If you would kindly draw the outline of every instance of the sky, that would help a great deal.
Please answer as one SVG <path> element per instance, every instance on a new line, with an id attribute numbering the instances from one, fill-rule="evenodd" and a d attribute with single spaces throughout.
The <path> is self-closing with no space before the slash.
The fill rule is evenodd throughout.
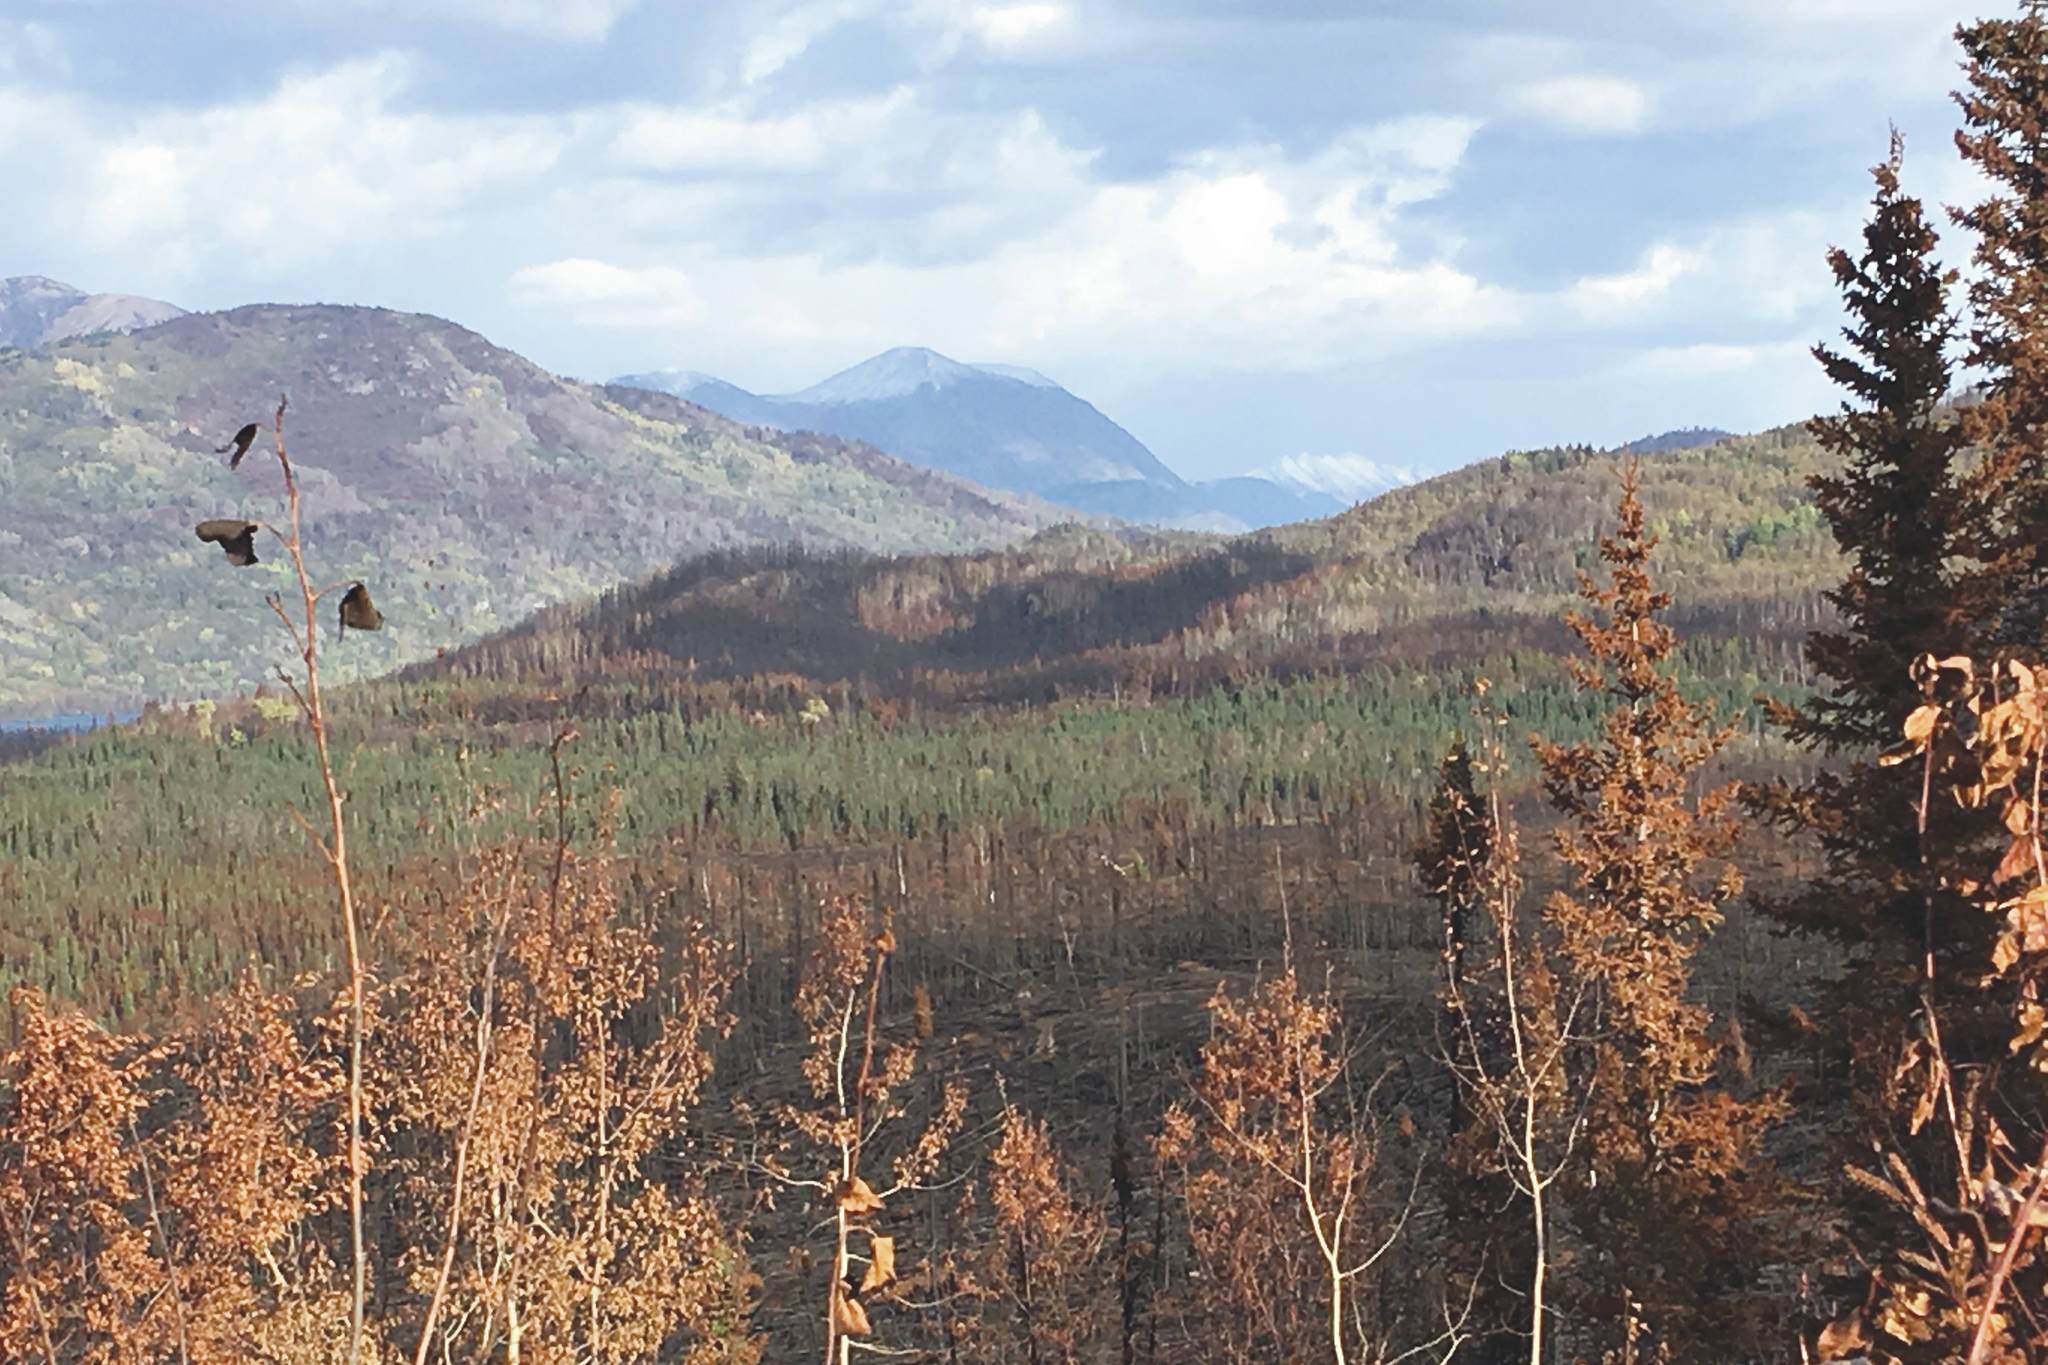
<path id="1" fill-rule="evenodd" d="M 1683 425 L 1749 430 L 1801 419 L 1837 402 L 1807 350 L 1841 323 L 1823 251 L 1856 241 L 1891 125 L 1905 133 L 1907 189 L 1948 205 L 1980 194 L 1953 151 L 1956 24 L 2012 6 L 1905 0 L 463 0 L 0 0 L 0 276 L 30 274 L 212 310 L 258 301 L 367 304 L 446 316 L 560 373 L 590 379 L 666 367 L 702 370 L 758 392 L 789 392 L 897 344 L 1036 368 L 1097 405 L 1189 478 L 1258 470 L 1286 457 L 1347 455 L 1430 473 L 1511 449 L 1582 441 L 1604 446 Z"/>

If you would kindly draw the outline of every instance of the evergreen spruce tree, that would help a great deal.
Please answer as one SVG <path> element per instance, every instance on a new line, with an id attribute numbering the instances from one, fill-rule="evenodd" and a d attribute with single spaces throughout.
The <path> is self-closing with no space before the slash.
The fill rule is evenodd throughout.
<path id="1" fill-rule="evenodd" d="M 1957 218 L 1985 235 L 1970 352 L 1991 378 L 1985 401 L 1958 414 L 1946 409 L 1956 325 L 1948 300 L 1957 276 L 1935 262 L 1936 237 L 1918 201 L 1901 193 L 1898 139 L 1876 173 L 1877 190 L 1860 257 L 1836 249 L 1829 259 L 1850 316 L 1846 351 L 1816 346 L 1815 355 L 1847 395 L 1842 413 L 1813 422 L 1814 434 L 1845 461 L 1840 476 L 1815 481 L 1816 502 L 1850 564 L 1846 581 L 1830 595 L 1842 625 L 1809 638 L 1807 655 L 1824 685 L 1804 707 L 1779 714 L 1794 741 L 1848 762 L 1805 783 L 1755 789 L 1751 800 L 1783 827 L 1817 837 L 1824 868 L 1797 894 L 1764 905 L 1782 923 L 1830 939 L 1846 951 L 1844 970 L 1821 987 L 1818 1023 L 1829 1054 L 1847 1060 L 1847 1074 L 1822 1074 L 1811 1100 L 1833 1120 L 1840 1161 L 1828 1202 L 1840 1211 L 1841 1264 L 1871 1268 L 1826 1283 L 1847 1301 L 1926 1302 L 1902 1291 L 1918 1272 L 1892 1253 L 1917 1246 L 1924 1215 L 1907 1200 L 1870 1197 L 1872 1150 L 1887 1173 L 1878 1186 L 1952 1192 L 1969 1186 L 1971 1160 L 1954 1124 L 1926 1124 L 1922 1073 L 1963 1074 L 1985 1084 L 1976 1099 L 1992 1103 L 2009 1038 L 2009 1003 L 1984 986 L 1998 924 L 1965 896 L 2007 840 L 1994 815 L 1942 797 L 1925 762 L 1886 766 L 1878 761 L 1923 699 L 1918 658 L 1989 653 L 2019 628 L 2034 552 L 2015 532 L 2039 458 L 2044 367 L 2032 324 L 2015 304 L 2030 289 L 2023 224 L 2039 211 L 1995 198 Z M 2012 61 L 2042 51 L 2040 20 L 2035 17 L 1962 30 L 1972 60 L 1963 149 L 1995 178 L 2017 186 L 2040 130 L 1999 129 L 1999 119 L 2025 119 L 2015 93 L 2028 85 Z M 1821 1341 L 1821 1355 L 1872 1347 L 1862 1329 Z"/>
<path id="2" fill-rule="evenodd" d="M 1998 577 L 1986 568 L 1979 531 L 1986 485 L 1965 467 L 1965 431 L 1943 404 L 1952 379 L 1950 289 L 1956 277 L 1933 258 L 1937 240 L 1918 200 L 1900 191 L 1900 145 L 1895 136 L 1890 158 L 1873 170 L 1877 188 L 1860 258 L 1838 248 L 1828 257 L 1850 317 L 1844 351 L 1817 345 L 1813 353 L 1847 394 L 1841 413 L 1811 423 L 1817 439 L 1844 460 L 1841 475 L 1814 480 L 1816 503 L 1850 565 L 1843 585 L 1828 594 L 1842 625 L 1810 636 L 1805 652 L 1822 685 L 1802 708 L 1781 710 L 1777 719 L 1796 744 L 1850 761 L 1796 788 L 1781 783 L 1753 790 L 1752 803 L 1783 827 L 1818 837 L 1825 868 L 1801 893 L 1767 904 L 1768 911 L 1791 927 L 1825 936 L 1850 951 L 1853 967 L 1835 984 L 1824 1022 L 1839 1048 L 1852 1049 L 1919 1008 L 1930 956 L 1954 959 L 1983 945 L 1982 915 L 1943 887 L 1937 870 L 1923 866 L 1923 852 L 1939 845 L 1970 844 L 1977 817 L 1948 803 L 1927 803 L 1934 840 L 1922 839 L 1918 774 L 1874 761 L 1921 699 L 1909 671 L 1915 657 L 1973 651 L 1982 644 L 1999 602 Z"/>

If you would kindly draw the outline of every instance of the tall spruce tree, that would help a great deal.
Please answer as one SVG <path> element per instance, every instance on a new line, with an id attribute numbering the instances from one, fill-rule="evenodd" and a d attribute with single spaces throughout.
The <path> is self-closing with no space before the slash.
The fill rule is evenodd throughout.
<path id="1" fill-rule="evenodd" d="M 1952 215 L 1977 236 L 1968 362 L 1984 373 L 1984 400 L 1969 411 L 1965 427 L 1981 461 L 1966 482 L 1984 576 L 1997 596 L 1986 616 L 1994 644 L 2039 654 L 2048 627 L 2048 427 L 2048 14 L 2040 0 L 2026 0 L 2018 17 L 1967 24 L 1956 32 L 1965 56 L 1966 88 L 1956 94 L 1965 125 L 1956 135 L 1958 150 L 1995 188 L 1984 200 Z"/>
<path id="2" fill-rule="evenodd" d="M 1895 131 L 1888 159 L 1873 169 L 1877 189 L 1860 259 L 1833 248 L 1827 259 L 1850 316 L 1847 352 L 1818 344 L 1812 350 L 1830 378 L 1850 396 L 1839 413 L 1809 424 L 1818 444 L 1843 460 L 1843 474 L 1813 479 L 1815 502 L 1851 564 L 1845 581 L 1827 595 L 1843 627 L 1810 636 L 1806 653 L 1823 686 L 1786 727 L 1794 741 L 1829 752 L 1868 750 L 1893 743 L 1901 720 L 1920 701 L 1907 667 L 1920 653 L 1948 653 L 1970 637 L 1973 614 L 1984 608 L 1957 570 L 1971 527 L 1969 502 L 1958 482 L 1963 429 L 1942 407 L 1953 379 L 1949 351 L 1955 325 L 1947 301 L 1957 276 L 1934 260 L 1937 237 L 1917 200 L 1900 192 L 1902 141 Z"/>
<path id="3" fill-rule="evenodd" d="M 1673 599 L 1650 580 L 1649 561 L 1657 539 L 1646 531 L 1636 462 L 1624 467 L 1617 531 L 1599 542 L 1609 581 L 1581 580 L 1590 611 L 1567 617 L 1589 656 L 1573 665 L 1580 686 L 1611 701 L 1598 742 L 1565 745 L 1534 739 L 1546 797 L 1565 820 L 1556 837 L 1569 885 L 1548 897 L 1542 913 L 1571 989 L 1591 1003 L 1597 1024 L 1571 1064 L 1578 1092 L 1585 1097 L 1585 1141 L 1564 1201 L 1581 1250 L 1565 1290 L 1580 1354 L 1588 1359 L 1724 1360 L 1763 1348 L 1766 1310 L 1752 1274 L 1772 1253 L 1763 1225 L 1783 1189 L 1762 1150 L 1763 1135 L 1785 1110 L 1775 1094 L 1742 1098 L 1720 1084 L 1711 1013 L 1690 995 L 1693 956 L 1721 922 L 1721 907 L 1741 892 L 1742 878 L 1729 859 L 1740 829 L 1731 785 L 1693 796 L 1699 777 L 1733 732 L 1682 694 L 1669 668 L 1678 637 L 1660 618 Z"/>
<path id="4" fill-rule="evenodd" d="M 1824 871 L 1797 895 L 1770 902 L 1767 910 L 1792 927 L 1822 935 L 1849 949 L 1856 966 L 1837 983 L 1833 1041 L 1845 1049 L 1882 1019 L 1904 1018 L 1916 1008 L 1930 951 L 1964 948 L 1982 937 L 1979 914 L 1928 876 L 1924 863 L 1915 775 L 1874 762 L 1921 698 L 1908 672 L 1913 658 L 1969 651 L 1979 646 L 1995 612 L 1997 585 L 1983 564 L 1979 514 L 1982 491 L 1964 462 L 1966 432 L 1944 404 L 1952 380 L 1950 291 L 1957 277 L 1934 259 L 1937 238 L 1918 201 L 1900 190 L 1901 146 L 1895 134 L 1889 158 L 1873 170 L 1877 187 L 1860 257 L 1835 248 L 1828 258 L 1849 315 L 1843 350 L 1817 345 L 1813 354 L 1847 395 L 1840 413 L 1811 422 L 1816 439 L 1843 459 L 1842 474 L 1813 480 L 1816 503 L 1850 566 L 1844 582 L 1828 595 L 1842 625 L 1809 637 L 1805 652 L 1821 685 L 1803 707 L 1782 709 L 1777 717 L 1795 743 L 1849 761 L 1799 787 L 1777 784 L 1752 791 L 1753 803 L 1783 827 L 1818 836 Z M 1930 802 L 1926 815 L 1946 842 L 1967 834 L 1971 813 Z"/>
<path id="5" fill-rule="evenodd" d="M 1937 1056 L 1939 1068 L 1988 1081 L 1997 1075 L 2009 1035 L 2007 1006 L 1983 987 L 1997 924 L 1957 889 L 1974 885 L 2004 840 L 1994 816 L 1942 798 L 1924 764 L 1883 765 L 1878 759 L 1922 700 L 1913 660 L 1987 651 L 2013 624 L 2010 608 L 2029 571 L 2030 551 L 2013 539 L 2014 491 L 2033 456 L 2012 435 L 2032 430 L 2030 380 L 2012 378 L 2038 366 L 2021 343 L 2025 322 L 1979 290 L 1972 354 L 1992 367 L 1989 397 L 1959 414 L 1944 406 L 1953 377 L 1953 274 L 1935 261 L 1937 238 L 1918 201 L 1900 191 L 1900 146 L 1895 135 L 1889 159 L 1875 170 L 1877 190 L 1860 257 L 1838 249 L 1828 256 L 1850 318 L 1842 351 L 1819 345 L 1814 353 L 1846 395 L 1841 413 L 1812 423 L 1816 438 L 1844 459 L 1841 475 L 1815 481 L 1816 500 L 1850 566 L 1843 585 L 1829 595 L 1842 624 L 1810 637 L 1806 653 L 1823 685 L 1803 707 L 1778 716 L 1794 741 L 1847 762 L 1797 787 L 1781 783 L 1752 790 L 1752 801 L 1785 828 L 1817 837 L 1823 869 L 1795 894 L 1764 904 L 1784 924 L 1827 937 L 1846 951 L 1841 972 L 1820 984 L 1818 1021 L 1830 1055 L 1847 1059 L 1847 1074 L 1820 1075 L 1810 1101 L 1829 1115 L 1841 1158 L 1828 1193 L 1845 1265 L 1871 1267 L 1822 1284 L 1854 1303 L 1908 1283 L 1890 1249 L 1914 1245 L 1917 1215 L 1906 1202 L 1873 1196 L 1867 1173 L 1852 1172 L 1878 1150 L 1889 1180 L 1936 1192 L 1968 1184 L 1953 1132 L 1925 1125 L 1911 1059 Z M 1980 83 L 1988 69 L 1978 60 L 1963 107 L 1974 120 L 1990 117 Z M 2013 220 L 1995 205 L 1957 215 L 1968 227 Z M 1842 1351 L 1870 1346 L 1859 1336 L 1836 1338 Z M 1984 149 L 2005 145 L 1986 126 Z"/>

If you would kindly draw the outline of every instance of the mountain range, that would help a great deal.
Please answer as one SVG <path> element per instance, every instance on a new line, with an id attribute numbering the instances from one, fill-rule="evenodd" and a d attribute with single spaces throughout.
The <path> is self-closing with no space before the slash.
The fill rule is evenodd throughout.
<path id="1" fill-rule="evenodd" d="M 754 429 L 665 394 L 567 381 L 443 319 L 370 308 L 252 306 L 0 353 L 0 718 L 131 708 L 144 700 L 230 695 L 260 684 L 291 649 L 262 597 L 284 586 L 282 559 L 258 541 L 259 565 L 238 569 L 193 536 L 196 521 L 225 516 L 274 521 L 282 515 L 281 480 L 266 437 L 234 471 L 215 449 L 247 421 L 268 421 L 281 392 L 291 397 L 284 430 L 305 497 L 309 554 L 322 581 L 363 579 L 390 623 L 379 635 L 350 634 L 333 656 L 337 677 L 367 677 L 512 624 L 541 606 L 583 596 L 695 554 L 767 545 L 888 552 L 978 549 L 1015 541 L 1070 514 L 1029 496 L 985 489 L 842 438 Z M 20 320 L 55 302 L 33 281 L 8 291 Z"/>
<path id="2" fill-rule="evenodd" d="M 182 315 L 185 310 L 160 300 L 119 293 L 89 294 L 70 285 L 41 276 L 24 276 L 0 279 L 0 348 L 31 348 L 98 333 L 134 331 Z"/>
<path id="3" fill-rule="evenodd" d="M 863 440 L 911 462 L 953 473 L 987 486 L 1028 493 L 1084 512 L 1166 527 L 1230 533 L 1333 514 L 1362 496 L 1406 482 L 1406 471 L 1374 469 L 1383 481 L 1369 487 L 1364 462 L 1354 463 L 1349 483 L 1324 478 L 1251 475 L 1192 483 L 1173 472 L 1134 436 L 1093 406 L 1035 370 L 1003 364 L 964 364 L 922 347 L 898 347 L 794 393 L 762 396 L 700 371 L 666 370 L 622 376 L 612 383 L 671 393 L 744 423 L 783 430 L 810 430 Z"/>

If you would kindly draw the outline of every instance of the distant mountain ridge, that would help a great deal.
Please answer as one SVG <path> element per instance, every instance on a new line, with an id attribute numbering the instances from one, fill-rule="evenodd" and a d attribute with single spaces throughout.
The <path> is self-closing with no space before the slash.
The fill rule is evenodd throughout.
<path id="1" fill-rule="evenodd" d="M 474 639 L 550 604 L 587 595 L 697 553 L 780 545 L 893 552 L 980 549 L 1015 541 L 1068 515 L 1028 496 L 984 489 L 839 437 L 765 433 L 667 395 L 567 381 L 457 325 L 435 318 L 371 308 L 262 306 L 183 316 L 133 334 L 102 334 L 30 350 L 0 351 L 0 719 L 129 708 L 144 701 L 234 695 L 264 680 L 287 647 L 261 599 L 284 571 L 266 542 L 258 565 L 237 570 L 192 535 L 196 521 L 225 515 L 274 520 L 281 506 L 279 473 L 262 445 L 233 472 L 215 448 L 246 421 L 267 419 L 281 391 L 291 396 L 285 431 L 306 501 L 310 556 L 323 579 L 363 578 L 389 622 L 381 634 L 352 635 L 333 657 L 336 678 L 366 677 Z"/>
<path id="2" fill-rule="evenodd" d="M 643 696 L 662 696 L 664 684 L 800 675 L 816 688 L 855 684 L 933 707 L 990 705 L 1142 690 L 1187 695 L 1260 669 L 1316 674 L 1401 667 L 1421 694 L 1490 657 L 1528 677 L 1549 667 L 1560 681 L 1572 640 L 1562 614 L 1577 603 L 1584 547 L 1612 528 L 1616 479 L 1612 453 L 1584 444 L 1504 454 L 1382 494 L 1332 517 L 1220 540 L 1167 534 L 1135 540 L 1084 527 L 1058 527 L 996 554 L 880 559 L 791 555 L 713 557 L 532 618 L 511 630 L 409 670 L 409 678 L 498 678 L 564 695 L 586 684 L 632 682 Z M 1840 460 L 1797 424 L 1714 443 L 1677 444 L 1644 457 L 1640 497 L 1660 529 L 1656 576 L 1677 595 L 1671 618 L 1744 698 L 1793 675 L 1808 631 L 1828 616 L 1823 593 L 1840 578 L 1842 557 L 1815 506 L 1809 479 L 1839 470 Z"/>
<path id="3" fill-rule="evenodd" d="M 666 370 L 622 376 L 612 383 L 671 393 L 745 423 L 788 430 L 812 430 L 863 440 L 913 463 L 954 473 L 987 486 L 1029 493 L 1084 512 L 1173 527 L 1231 532 L 1327 515 L 1347 505 L 1321 490 L 1253 477 L 1206 484 L 1184 481 L 1130 433 L 1087 402 L 1033 369 L 999 363 L 965 364 L 926 348 L 899 346 L 794 393 L 762 396 L 698 371 Z"/>
<path id="4" fill-rule="evenodd" d="M 1646 436 L 1624 443 L 1619 449 L 1629 450 L 1639 455 L 1648 455 L 1715 445 L 1735 438 L 1735 434 L 1718 428 L 1702 427 L 1688 427 Z"/>
<path id="5" fill-rule="evenodd" d="M 43 276 L 30 275 L 0 279 L 0 347 L 27 349 L 98 333 L 134 331 L 183 315 L 186 310 L 160 300 L 119 293 L 90 294 L 75 287 Z"/>

